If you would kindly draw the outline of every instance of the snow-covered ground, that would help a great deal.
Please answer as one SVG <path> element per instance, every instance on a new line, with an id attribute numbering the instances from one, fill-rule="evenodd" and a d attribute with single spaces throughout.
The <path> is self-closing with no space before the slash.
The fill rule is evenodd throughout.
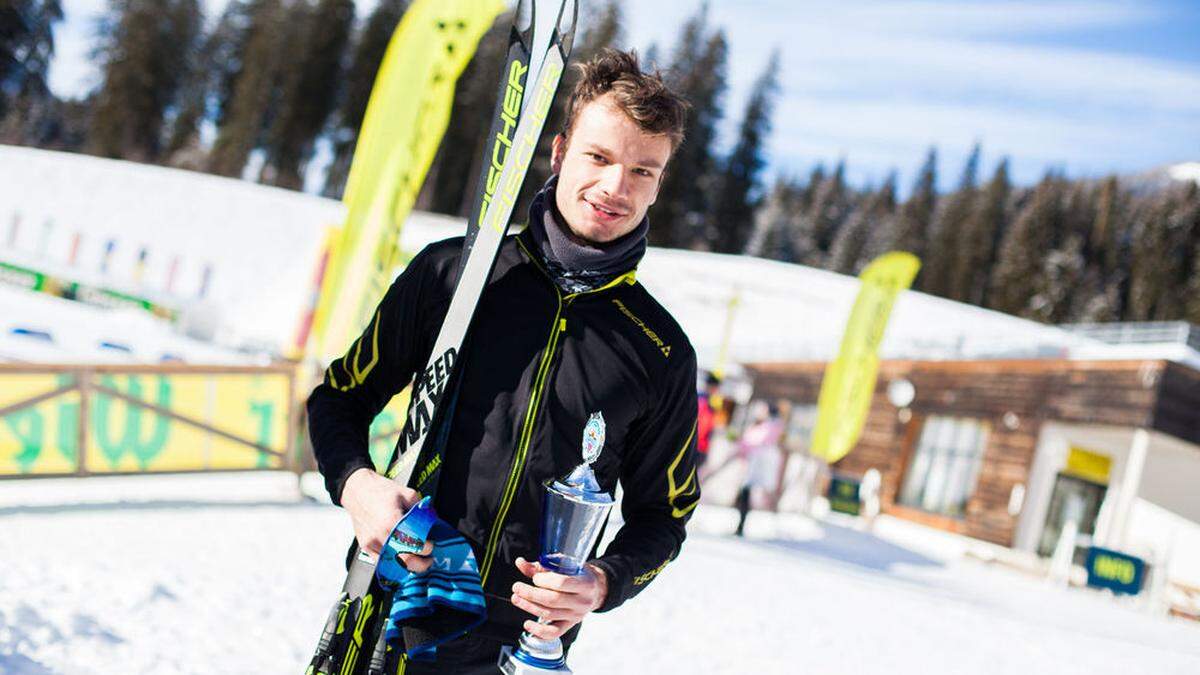
<path id="1" fill-rule="evenodd" d="M 959 558 L 943 534 L 884 519 L 874 536 L 839 522 L 816 522 L 796 516 L 752 515 L 745 541 L 728 537 L 736 516 L 731 510 L 706 505 L 698 509 L 685 552 L 645 594 L 613 613 L 590 618 L 570 660 L 577 673 L 1115 673 L 1200 673 L 1200 625 L 1147 615 L 1134 603 L 1120 603 L 1092 591 L 1057 588 L 1010 570 Z M 8 674 L 87 673 L 300 673 L 342 577 L 340 561 L 350 530 L 345 514 L 323 501 L 299 499 L 295 478 L 286 474 L 231 474 L 8 482 L 0 484 L 0 672 Z"/>

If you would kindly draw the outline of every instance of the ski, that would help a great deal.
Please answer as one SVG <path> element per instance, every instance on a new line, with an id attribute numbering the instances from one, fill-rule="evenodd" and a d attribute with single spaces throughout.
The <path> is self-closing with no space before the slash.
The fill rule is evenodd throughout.
<path id="1" fill-rule="evenodd" d="M 453 389 L 460 369 L 458 358 L 480 296 L 490 276 L 572 48 L 578 12 L 578 0 L 521 0 L 510 33 L 509 47 L 493 117 L 476 194 L 460 264 L 459 279 L 426 368 L 414 378 L 407 417 L 387 472 L 390 478 L 431 495 L 440 472 L 441 456 L 455 397 Z M 352 556 L 342 592 L 329 615 L 306 675 L 381 675 L 394 664 L 385 644 L 383 625 L 388 614 L 390 598 L 375 579 L 375 560 L 360 550 Z M 540 66 L 532 74 L 530 62 L 536 28 L 536 7 L 558 5 L 554 28 Z"/>

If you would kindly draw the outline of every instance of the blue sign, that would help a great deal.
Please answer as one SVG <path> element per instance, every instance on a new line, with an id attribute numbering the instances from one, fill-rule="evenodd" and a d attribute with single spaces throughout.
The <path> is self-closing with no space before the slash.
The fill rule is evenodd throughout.
<path id="1" fill-rule="evenodd" d="M 1090 547 L 1087 557 L 1086 566 L 1088 575 L 1087 586 L 1110 589 L 1115 593 L 1137 595 L 1142 589 L 1145 577 L 1145 564 L 1143 560 L 1117 551 L 1098 547 Z"/>
<path id="2" fill-rule="evenodd" d="M 859 497 L 860 489 L 860 482 L 846 477 L 834 475 L 831 479 L 827 493 L 827 497 L 832 511 L 843 513 L 855 516 L 859 515 L 861 508 L 861 502 Z"/>

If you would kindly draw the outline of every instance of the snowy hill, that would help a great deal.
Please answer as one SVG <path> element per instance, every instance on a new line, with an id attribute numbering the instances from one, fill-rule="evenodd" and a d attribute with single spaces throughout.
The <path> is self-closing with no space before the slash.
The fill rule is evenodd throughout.
<path id="1" fill-rule="evenodd" d="M 1191 181 L 1200 184 L 1200 162 L 1186 162 L 1167 167 L 1167 173 L 1172 179 L 1180 181 Z"/>
<path id="2" fill-rule="evenodd" d="M 342 221 L 343 205 L 333 200 L 203 174 L 91 157 L 0 145 L 0 259 L 127 290 L 215 322 L 216 342 L 229 348 L 253 347 L 276 353 L 286 352 L 311 293 L 313 272 L 327 228 Z M 858 286 L 857 279 L 816 269 L 754 258 L 651 248 L 639 269 L 638 277 L 680 321 L 698 351 L 702 367 L 717 364 L 732 299 L 736 298 L 728 353 L 732 361 L 826 360 L 834 356 Z M 1036 323 L 910 291 L 899 298 L 882 350 L 884 358 L 950 359 L 1068 357 L 1085 349 L 1093 359 L 1098 342 Z M 52 297 L 18 302 L 5 294 L 6 316 L 65 332 L 67 325 L 103 322 L 112 342 L 137 343 L 147 332 L 112 315 L 76 316 Z M 415 212 L 403 228 L 402 245 L 410 254 L 430 242 L 464 232 L 463 220 Z M 6 324 L 0 354 L 12 340 Z M 70 358 L 104 358 L 83 350 Z M 137 259 L 143 247 L 148 252 L 144 266 Z"/>
<path id="3" fill-rule="evenodd" d="M 1122 186 L 1137 192 L 1152 192 L 1169 188 L 1175 185 L 1193 182 L 1200 185 L 1200 162 L 1184 162 L 1175 164 L 1162 166 L 1140 173 L 1121 177 Z"/>
<path id="4" fill-rule="evenodd" d="M 287 351 L 312 292 L 313 271 L 328 227 L 341 223 L 344 211 L 340 202 L 210 175 L 94 157 L 0 145 L 0 260 L 62 278 L 152 300 L 202 324 L 199 333 L 215 332 L 218 343 L 229 349 L 249 349 L 278 354 Z M 142 349 L 145 322 L 128 322 L 117 314 L 11 288 L 0 300 L 7 312 L 0 312 L 0 357 L 90 361 L 129 360 L 128 353 L 95 349 L 95 341 L 66 337 L 78 327 L 103 323 L 105 340 L 132 346 L 148 360 L 159 360 L 163 350 Z M 56 343 L 14 340 L 10 330 L 17 327 L 51 333 Z M 416 234 L 443 221 L 439 216 L 417 216 L 407 229 Z M 169 342 L 168 351 L 188 351 L 196 345 L 172 342 L 171 331 L 160 328 L 152 331 Z M 453 235 L 460 226 L 456 224 L 422 240 Z M 137 260 L 144 248 L 147 254 L 143 265 Z M 14 293 L 33 296 L 16 301 Z"/>

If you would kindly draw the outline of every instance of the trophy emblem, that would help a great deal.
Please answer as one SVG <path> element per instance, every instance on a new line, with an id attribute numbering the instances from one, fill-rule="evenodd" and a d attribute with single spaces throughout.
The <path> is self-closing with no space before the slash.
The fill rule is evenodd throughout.
<path id="1" fill-rule="evenodd" d="M 605 423 L 601 412 L 591 414 L 584 428 L 582 447 L 582 456 L 586 464 L 590 465 L 594 463 L 601 453 L 605 440 Z"/>
<path id="2" fill-rule="evenodd" d="M 572 576 L 586 573 L 584 566 L 597 540 L 601 527 L 614 502 L 613 497 L 600 487 L 591 466 L 600 455 L 605 441 L 605 424 L 601 413 L 592 413 L 585 426 L 582 441 L 583 462 L 562 479 L 546 481 L 539 563 L 549 571 Z M 560 639 L 545 640 L 524 632 L 515 648 L 504 646 L 498 662 L 499 669 L 508 675 L 534 675 L 544 673 L 570 674 Z"/>

